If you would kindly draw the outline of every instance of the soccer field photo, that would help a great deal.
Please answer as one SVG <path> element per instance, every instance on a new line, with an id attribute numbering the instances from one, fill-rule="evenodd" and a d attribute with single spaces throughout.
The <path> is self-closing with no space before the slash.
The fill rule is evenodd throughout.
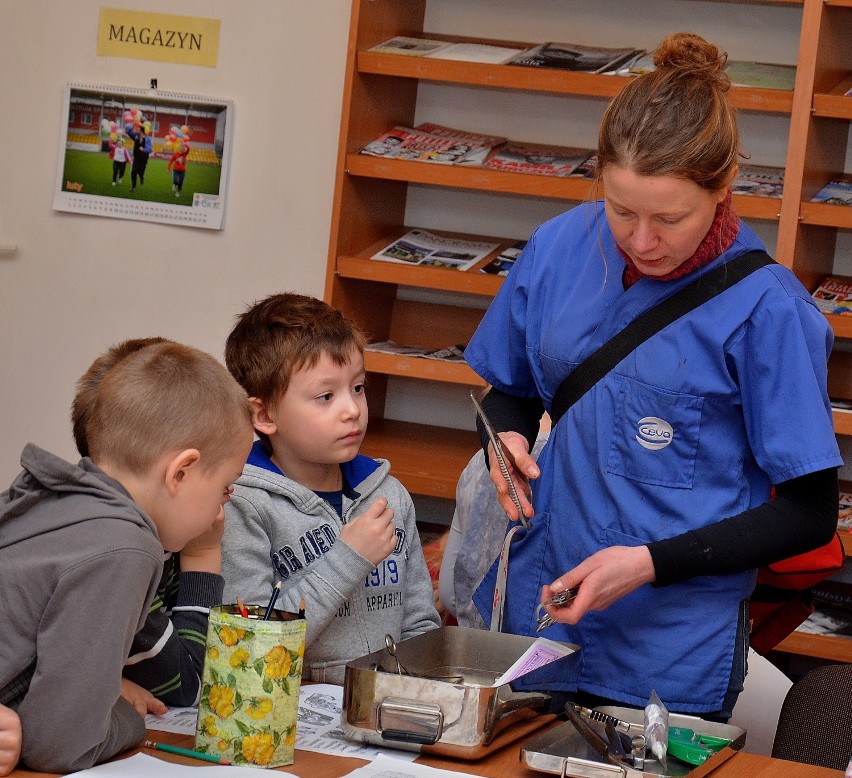
<path id="1" fill-rule="evenodd" d="M 67 84 L 65 94 L 60 155 L 54 199 L 54 209 L 91 215 L 221 229 L 225 211 L 233 103 L 194 95 L 127 88 Z"/>

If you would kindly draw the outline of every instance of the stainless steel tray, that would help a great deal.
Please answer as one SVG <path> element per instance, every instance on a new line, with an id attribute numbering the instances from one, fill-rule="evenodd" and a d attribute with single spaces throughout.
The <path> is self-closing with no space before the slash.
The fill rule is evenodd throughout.
<path id="1" fill-rule="evenodd" d="M 517 692 L 507 683 L 494 688 L 493 683 L 534 643 L 534 638 L 459 627 L 443 627 L 397 643 L 394 655 L 387 650 L 377 651 L 348 663 L 345 672 L 341 726 L 346 737 L 359 742 L 468 759 L 475 759 L 530 733 L 556 717 L 541 713 L 551 700 L 545 692 Z"/>
<path id="2" fill-rule="evenodd" d="M 520 757 L 522 763 L 534 770 L 572 778 L 664 778 L 682 776 L 696 778 L 708 774 L 744 746 L 747 731 L 733 725 L 710 722 L 696 717 L 671 713 L 669 719 L 670 726 L 689 728 L 700 734 L 721 737 L 732 741 L 731 745 L 710 756 L 701 766 L 691 766 L 672 757 L 668 757 L 666 768 L 649 753 L 642 771 L 628 766 L 619 767 L 606 761 L 582 736 L 571 723 L 562 723 L 522 743 Z M 644 727 L 644 711 L 614 706 L 603 706 L 595 709 L 631 723 L 631 734 L 642 734 Z"/>

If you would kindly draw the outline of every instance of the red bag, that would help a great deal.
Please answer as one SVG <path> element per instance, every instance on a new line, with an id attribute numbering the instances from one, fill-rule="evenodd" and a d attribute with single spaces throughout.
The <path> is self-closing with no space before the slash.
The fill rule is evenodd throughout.
<path id="1" fill-rule="evenodd" d="M 836 532 L 831 541 L 823 547 L 759 568 L 756 587 L 749 604 L 751 623 L 750 645 L 758 654 L 765 654 L 776 646 L 810 616 L 814 609 L 810 601 L 808 589 L 840 570 L 843 565 L 845 552 L 840 536 Z"/>

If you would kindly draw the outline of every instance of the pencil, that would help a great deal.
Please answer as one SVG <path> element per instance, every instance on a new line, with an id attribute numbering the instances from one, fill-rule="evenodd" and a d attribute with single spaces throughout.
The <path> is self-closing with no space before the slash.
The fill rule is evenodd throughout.
<path id="1" fill-rule="evenodd" d="M 167 744 L 146 740 L 144 746 L 152 749 L 181 755 L 197 759 L 224 765 L 230 765 L 229 761 L 215 755 L 204 753 Z"/>
<path id="2" fill-rule="evenodd" d="M 305 603 L 304 599 L 301 599 L 299 605 L 299 609 L 298 616 L 301 620 L 305 618 Z"/>
<path id="3" fill-rule="evenodd" d="M 244 603 L 241 598 L 242 597 L 237 597 L 236 600 L 238 608 L 242 617 L 244 618 L 248 618 L 249 614 L 247 609 Z"/>
<path id="4" fill-rule="evenodd" d="M 280 579 L 273 588 L 273 591 L 263 617 L 264 620 L 269 620 L 276 601 L 282 586 L 282 582 Z"/>

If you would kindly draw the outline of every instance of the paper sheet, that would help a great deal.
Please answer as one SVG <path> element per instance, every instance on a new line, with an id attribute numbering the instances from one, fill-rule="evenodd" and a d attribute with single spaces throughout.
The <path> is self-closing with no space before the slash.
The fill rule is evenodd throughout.
<path id="1" fill-rule="evenodd" d="M 105 763 L 91 768 L 71 774 L 65 778 L 80 778 L 92 776 L 92 778 L 193 778 L 197 778 L 200 774 L 196 772 L 190 775 L 188 771 L 195 771 L 198 767 L 173 763 L 142 753 L 138 753 L 128 758 Z M 230 765 L 226 766 L 209 765 L 203 762 L 198 762 L 205 767 L 204 778 L 258 778 L 259 772 L 257 768 L 243 767 Z"/>
<path id="2" fill-rule="evenodd" d="M 414 763 L 410 764 L 402 764 L 397 760 L 382 756 L 378 756 L 370 763 L 354 770 L 342 778 L 470 778 L 470 774 L 430 767 Z"/>
<path id="3" fill-rule="evenodd" d="M 370 760 L 381 753 L 399 760 L 412 761 L 418 756 L 417 752 L 380 748 L 367 744 L 362 744 L 346 739 L 340 727 L 343 687 L 329 684 L 301 685 L 295 749 Z M 149 714 L 146 718 L 146 728 L 150 729 L 194 736 L 196 728 L 197 708 L 170 708 L 167 714 L 160 716 Z"/>
<path id="4" fill-rule="evenodd" d="M 545 665 L 573 653 L 574 649 L 556 641 L 543 638 L 537 638 L 522 655 L 494 682 L 493 686 L 496 687 L 516 679 Z"/>

